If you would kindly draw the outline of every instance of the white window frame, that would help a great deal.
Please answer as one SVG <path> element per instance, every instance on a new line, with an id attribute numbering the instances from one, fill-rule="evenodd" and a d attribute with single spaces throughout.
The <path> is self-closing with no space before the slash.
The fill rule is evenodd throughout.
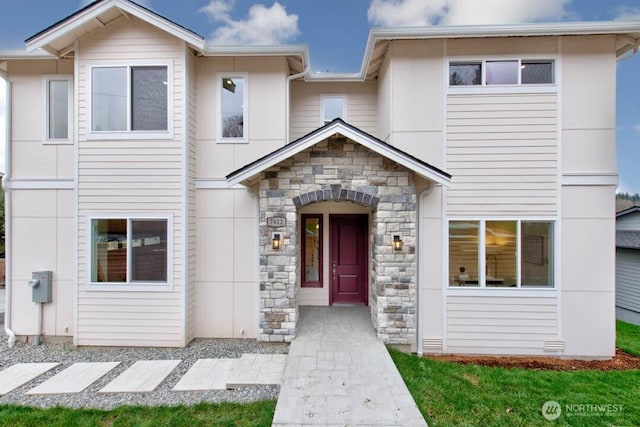
<path id="1" fill-rule="evenodd" d="M 449 277 L 450 266 L 449 237 L 450 223 L 460 221 L 474 221 L 479 222 L 478 260 L 478 285 L 468 286 L 451 286 L 449 278 L 444 286 L 449 290 L 481 290 L 484 292 L 494 291 L 503 292 L 513 291 L 520 292 L 524 291 L 529 292 L 539 291 L 544 292 L 556 291 L 558 288 L 558 273 L 557 268 L 559 255 L 558 250 L 557 234 L 558 224 L 556 218 L 515 218 L 511 217 L 507 218 L 497 217 L 454 217 L 447 219 L 447 226 L 446 241 L 444 245 L 446 249 L 446 277 Z M 515 287 L 498 287 L 486 285 L 486 222 L 492 222 L 495 221 L 509 221 L 516 222 L 516 245 L 517 249 L 516 262 L 516 270 L 517 278 Z M 548 262 L 553 265 L 552 273 L 553 275 L 553 282 L 551 286 L 522 286 L 521 258 L 522 254 L 522 246 L 521 226 L 522 222 L 530 222 L 551 223 L 553 240 L 551 246 L 553 253 L 552 257 Z"/>
<path id="2" fill-rule="evenodd" d="M 249 73 L 245 72 L 220 72 L 216 74 L 216 83 L 215 83 L 217 98 L 216 120 L 217 138 L 218 143 L 249 143 L 249 110 Z M 223 137 L 222 112 L 222 89 L 220 85 L 221 81 L 225 78 L 235 79 L 233 78 L 242 78 L 244 82 L 243 105 L 243 137 Z"/>
<path id="3" fill-rule="evenodd" d="M 559 74 L 559 60 L 557 55 L 544 55 L 536 54 L 534 55 L 524 55 L 520 57 L 516 57 L 503 55 L 497 55 L 480 57 L 476 56 L 451 56 L 447 57 L 445 69 L 445 79 L 447 90 L 452 93 L 541 93 L 556 92 L 558 88 Z M 517 61 L 518 71 L 517 84 L 486 84 L 486 62 L 500 62 L 502 61 Z M 478 85 L 450 85 L 449 72 L 451 63 L 472 63 L 481 65 L 481 83 Z M 529 84 L 525 84 L 521 83 L 522 76 L 521 67 L 523 62 L 546 62 L 552 62 L 553 70 L 553 83 Z"/>
<path id="4" fill-rule="evenodd" d="M 88 260 L 85 269 L 87 277 L 87 281 L 88 289 L 92 291 L 124 291 L 128 292 L 143 291 L 172 291 L 174 282 L 173 271 L 174 246 L 173 242 L 174 224 L 174 214 L 133 214 L 111 213 L 93 213 L 86 216 L 87 239 L 87 248 Z M 112 282 L 95 282 L 91 281 L 93 257 L 93 220 L 97 220 L 101 219 L 123 219 L 127 220 L 127 278 L 131 278 L 131 220 L 167 220 L 167 282 L 144 282 L 140 281 Z"/>
<path id="5" fill-rule="evenodd" d="M 52 75 L 43 75 L 42 77 L 44 98 L 45 105 L 44 112 L 45 116 L 43 121 L 44 125 L 43 134 L 43 144 L 73 144 L 74 140 L 73 129 L 74 89 L 73 75 L 63 74 L 54 74 Z M 49 121 L 50 117 L 49 110 L 49 83 L 52 81 L 67 81 L 68 87 L 68 134 L 67 138 L 50 138 L 49 133 Z"/>
<path id="6" fill-rule="evenodd" d="M 125 62 L 119 61 L 102 61 L 98 63 L 89 64 L 86 68 L 87 90 L 87 120 L 86 127 L 88 140 L 105 140 L 158 139 L 174 139 L 174 89 L 173 80 L 174 76 L 173 61 L 161 60 L 134 60 Z M 167 67 L 167 130 L 147 131 L 148 130 L 139 131 L 131 130 L 131 69 L 137 67 L 144 67 L 147 66 Z M 115 67 L 127 68 L 127 109 L 126 113 L 127 123 L 127 130 L 123 131 L 93 131 L 92 113 L 93 107 L 92 92 L 93 84 L 92 80 L 93 76 L 93 69 L 98 68 L 112 68 Z"/>
<path id="7" fill-rule="evenodd" d="M 327 119 L 325 116 L 325 108 L 324 110 L 325 101 L 329 99 L 338 99 L 342 100 L 342 113 L 340 118 L 344 121 L 348 123 L 347 114 L 347 105 L 348 99 L 347 94 L 322 94 L 320 97 L 320 125 L 324 126 L 335 118 Z"/>

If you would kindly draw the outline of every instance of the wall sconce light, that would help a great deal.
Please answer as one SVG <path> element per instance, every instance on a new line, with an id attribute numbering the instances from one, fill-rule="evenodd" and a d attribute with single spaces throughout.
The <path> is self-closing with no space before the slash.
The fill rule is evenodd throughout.
<path id="1" fill-rule="evenodd" d="M 272 238 L 272 248 L 275 250 L 279 250 L 281 247 L 282 243 L 281 234 L 279 233 L 273 233 Z"/>
<path id="2" fill-rule="evenodd" d="M 403 242 L 400 235 L 394 235 L 393 238 L 393 249 L 397 251 L 398 251 L 402 250 L 403 246 Z"/>

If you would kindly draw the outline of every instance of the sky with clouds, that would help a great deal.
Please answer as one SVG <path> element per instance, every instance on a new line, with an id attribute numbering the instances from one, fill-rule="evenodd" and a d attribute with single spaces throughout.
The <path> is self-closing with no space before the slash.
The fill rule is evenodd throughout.
<path id="1" fill-rule="evenodd" d="M 413 26 L 479 24 L 511 24 L 515 23 L 592 20 L 640 20 L 640 2 L 636 0 L 317 0 L 137 0 L 136 2 L 202 35 L 212 44 L 306 44 L 310 48 L 312 72 L 359 72 L 369 28 L 375 26 Z M 621 191 L 640 192 L 640 101 L 640 54 L 636 57 L 618 64 L 618 86 L 617 125 L 618 161 L 621 178 Z M 23 40 L 92 2 L 87 0 L 1 0 L 3 12 L 0 16 L 0 50 L 24 48 Z M 4 107 L 0 101 L 0 143 L 4 135 Z M 0 99 L 4 99 L 4 87 L 0 82 Z M 0 171 L 4 168 L 0 157 Z"/>

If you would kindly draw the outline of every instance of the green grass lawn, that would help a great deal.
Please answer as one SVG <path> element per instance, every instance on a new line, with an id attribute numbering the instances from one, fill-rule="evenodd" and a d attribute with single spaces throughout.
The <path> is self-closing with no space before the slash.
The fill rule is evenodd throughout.
<path id="1" fill-rule="evenodd" d="M 640 356 L 640 326 L 635 325 L 621 321 L 616 321 L 616 346 L 627 353 Z"/>
<path id="2" fill-rule="evenodd" d="M 640 426 L 640 370 L 626 371 L 547 371 L 488 367 L 417 358 L 391 349 L 390 353 L 409 389 L 430 427 L 455 426 L 527 426 L 552 425 L 607 426 L 611 425 L 630 426 Z M 640 355 L 640 327 L 617 321 L 617 346 L 628 353 Z M 541 415 L 542 404 L 551 400 L 558 402 L 563 413 L 558 420 L 548 421 Z M 582 408 L 572 405 L 623 405 L 608 408 L 607 415 L 596 416 L 594 411 L 577 415 Z"/>
<path id="3" fill-rule="evenodd" d="M 551 425 L 606 426 L 610 425 L 629 426 L 640 426 L 640 371 L 549 371 L 499 368 L 460 364 L 420 358 L 390 349 L 390 353 L 416 402 L 431 427 L 454 426 L 526 426 Z M 0 404 L 0 426 L 131 426 L 270 426 L 275 409 L 275 400 L 245 404 L 201 404 L 189 407 L 122 407 L 109 411 L 55 408 L 42 409 Z M 640 327 L 617 321 L 617 346 L 626 352 L 640 356 Z M 541 412 L 542 404 L 551 400 L 558 402 L 562 410 L 562 416 L 557 421 L 546 421 Z M 591 412 L 578 415 L 580 408 L 573 405 L 612 405 L 606 415 L 596 416 Z"/>
<path id="4" fill-rule="evenodd" d="M 120 407 L 110 411 L 83 409 L 68 409 L 62 408 L 42 409 L 10 405 L 0 405 L 0 426 L 45 426 L 49 427 L 102 426 L 170 426 L 175 427 L 186 426 L 270 426 L 275 409 L 276 401 L 262 401 L 245 404 L 234 404 L 230 403 L 214 404 L 203 403 L 194 406 L 162 407 Z"/>

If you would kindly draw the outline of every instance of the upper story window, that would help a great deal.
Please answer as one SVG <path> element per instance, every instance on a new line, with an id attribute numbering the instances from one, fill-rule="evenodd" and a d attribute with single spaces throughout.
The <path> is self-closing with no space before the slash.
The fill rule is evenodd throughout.
<path id="1" fill-rule="evenodd" d="M 554 84 L 554 61 L 550 60 L 487 60 L 485 61 L 454 61 L 449 64 L 449 86 L 488 85 L 515 85 Z"/>
<path id="2" fill-rule="evenodd" d="M 73 104 L 72 77 L 65 75 L 53 75 L 44 77 L 45 92 L 46 96 L 45 141 L 50 143 L 61 142 L 70 142 L 72 139 L 72 108 Z"/>
<path id="3" fill-rule="evenodd" d="M 107 218 L 94 218 L 90 219 L 91 227 L 91 283 L 129 285 L 167 284 L 169 277 L 169 256 L 171 248 L 170 241 L 171 226 L 169 218 L 154 218 L 111 217 Z"/>
<path id="4" fill-rule="evenodd" d="M 449 285 L 470 287 L 547 288 L 554 288 L 553 235 L 554 223 L 550 221 L 504 220 L 451 220 L 449 224 Z"/>
<path id="5" fill-rule="evenodd" d="M 336 118 L 340 118 L 346 121 L 346 95 L 323 95 L 322 98 L 321 114 L 322 114 L 321 120 L 323 125 L 330 122 Z"/>
<path id="6" fill-rule="evenodd" d="M 246 142 L 248 139 L 247 130 L 248 120 L 247 122 L 248 102 L 247 77 L 246 73 L 238 74 L 218 74 L 218 80 L 219 102 L 219 140 L 223 142 Z"/>
<path id="7" fill-rule="evenodd" d="M 91 130 L 94 135 L 101 133 L 109 134 L 127 132 L 129 137 L 136 133 L 144 135 L 155 132 L 162 132 L 166 135 L 169 128 L 170 120 L 168 116 L 170 100 L 169 93 L 169 67 L 165 65 L 128 65 L 126 66 L 97 66 L 91 68 Z"/>

